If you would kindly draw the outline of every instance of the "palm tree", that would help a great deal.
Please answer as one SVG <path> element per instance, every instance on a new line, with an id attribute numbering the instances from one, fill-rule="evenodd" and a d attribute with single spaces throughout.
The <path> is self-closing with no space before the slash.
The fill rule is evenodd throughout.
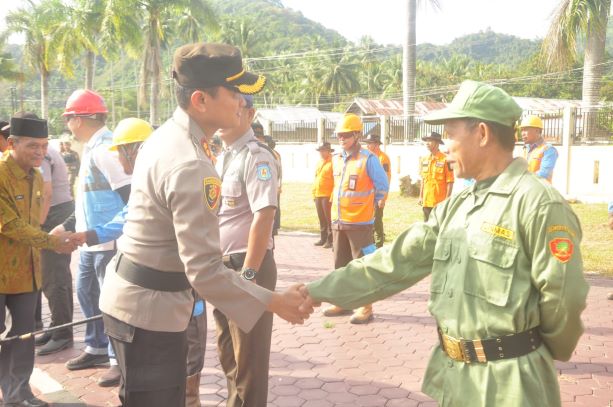
<path id="1" fill-rule="evenodd" d="M 34 71 L 40 75 L 41 95 L 41 116 L 46 119 L 48 116 L 48 100 L 49 92 L 48 81 L 54 61 L 52 57 L 54 53 L 51 48 L 53 28 L 61 16 L 56 12 L 60 9 L 61 3 L 59 0 L 46 0 L 37 5 L 31 1 L 27 1 L 27 5 L 9 13 L 6 18 L 7 27 L 9 32 L 14 33 L 20 33 L 25 37 L 25 41 L 23 49 L 24 53 L 24 62 Z"/>
<path id="2" fill-rule="evenodd" d="M 204 28 L 210 29 L 204 24 L 215 20 L 212 9 L 205 0 L 141 0 L 139 4 L 144 15 L 143 33 L 145 38 L 144 45 L 144 53 L 142 57 L 143 62 L 141 68 L 139 98 L 141 102 L 149 96 L 150 112 L 150 123 L 154 125 L 159 124 L 159 104 L 160 96 L 162 63 L 161 54 L 162 48 L 167 46 L 172 33 L 171 27 L 174 27 L 177 19 L 187 13 L 191 15 L 190 23 L 182 25 L 183 28 L 189 27 L 189 33 L 193 40 L 201 40 L 195 33 L 202 33 Z"/>
<path id="3" fill-rule="evenodd" d="M 222 22 L 220 31 L 218 36 L 220 41 L 221 42 L 233 45 L 240 49 L 243 58 L 246 58 L 258 56 L 257 45 L 262 43 L 262 42 L 258 35 L 257 26 L 253 20 L 244 17 L 237 19 L 226 19 Z"/>
<path id="4" fill-rule="evenodd" d="M 605 50 L 606 33 L 611 4 L 611 0 L 562 0 L 554 12 L 551 25 L 543 43 L 543 52 L 548 69 L 569 67 L 577 60 L 576 47 L 578 39 L 585 38 L 586 42 L 584 55 L 583 76 L 582 103 L 588 114 L 587 121 L 584 117 L 585 133 L 589 136 L 593 128 L 594 118 L 590 111 L 599 100 Z"/>
<path id="5" fill-rule="evenodd" d="M 417 6 L 418 0 L 406 0 L 407 29 L 404 43 L 403 56 L 403 105 L 404 115 L 409 117 L 409 132 L 412 132 L 412 118 L 415 112 L 416 56 L 416 22 Z M 436 9 L 440 8 L 439 0 L 428 0 Z"/>
<path id="6" fill-rule="evenodd" d="M 0 80 L 23 80 L 23 75 L 19 71 L 14 58 L 8 51 L 5 51 L 6 42 L 10 32 L 0 33 Z"/>

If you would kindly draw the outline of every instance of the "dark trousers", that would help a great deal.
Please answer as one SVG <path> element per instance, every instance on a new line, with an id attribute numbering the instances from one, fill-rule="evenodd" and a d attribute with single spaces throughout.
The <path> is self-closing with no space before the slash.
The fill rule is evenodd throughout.
<path id="1" fill-rule="evenodd" d="M 430 214 L 433 209 L 432 207 L 423 207 L 424 221 L 425 222 L 427 222 L 429 218 Z"/>
<path id="2" fill-rule="evenodd" d="M 187 376 L 191 376 L 202 371 L 204 364 L 205 351 L 206 345 L 207 326 L 206 305 L 204 311 L 201 315 L 191 317 L 186 333 L 187 337 Z"/>
<path id="3" fill-rule="evenodd" d="M 375 211 L 374 228 L 374 239 L 376 247 L 379 248 L 383 246 L 385 239 L 384 229 L 383 222 L 383 213 L 384 209 L 376 207 Z"/>
<path id="4" fill-rule="evenodd" d="M 53 251 L 47 250 L 41 250 L 41 257 L 42 283 L 42 292 L 47 299 L 51 315 L 51 320 L 50 327 L 56 326 L 72 322 L 73 314 L 73 302 L 72 279 L 70 268 L 71 258 L 71 254 L 59 254 Z M 74 201 L 68 202 L 51 207 L 45 223 L 42 227 L 44 231 L 48 232 L 61 223 L 74 211 Z M 51 337 L 56 340 L 63 339 L 72 338 L 72 328 L 67 328 L 53 332 Z M 41 295 L 39 291 L 36 315 L 36 321 L 42 324 L 41 311 Z"/>
<path id="5" fill-rule="evenodd" d="M 373 244 L 373 233 L 371 225 L 364 225 L 364 227 L 359 229 L 341 230 L 333 229 L 334 266 L 335 268 L 344 267 L 352 260 L 363 256 L 364 252 L 363 249 Z"/>
<path id="6" fill-rule="evenodd" d="M 314 199 L 316 208 L 319 221 L 320 229 L 320 241 L 332 243 L 331 216 L 331 203 L 329 197 L 318 197 Z"/>
<path id="7" fill-rule="evenodd" d="M 29 383 L 34 364 L 34 339 L 30 338 L 26 340 L 17 340 L 4 344 L 0 348 L 0 386 L 5 404 L 20 402 L 32 398 L 33 396 Z M 7 336 L 19 335 L 34 331 L 34 317 L 37 298 L 37 292 L 18 294 L 0 294 L 0 334 L 6 330 L 5 322 L 6 308 L 11 313 L 11 328 Z"/>
<path id="8" fill-rule="evenodd" d="M 245 333 L 219 310 L 215 309 L 213 313 L 216 321 L 218 336 L 217 341 L 220 361 L 227 380 L 228 396 L 227 407 L 263 407 L 267 406 L 269 363 L 273 318 L 273 313 L 265 312 L 249 333 Z M 276 285 L 277 273 L 273 252 L 268 250 L 257 274 L 257 284 L 270 290 L 274 290 Z M 231 262 L 235 269 L 240 270 L 242 266 L 237 267 L 236 262 Z"/>
<path id="9" fill-rule="evenodd" d="M 178 332 L 166 332 L 150 331 L 132 326 L 107 315 L 103 314 L 105 332 L 109 337 L 116 354 L 117 361 L 121 372 L 120 388 L 118 393 L 123 407 L 183 407 L 185 403 L 186 369 L 187 344 L 186 331 Z"/>

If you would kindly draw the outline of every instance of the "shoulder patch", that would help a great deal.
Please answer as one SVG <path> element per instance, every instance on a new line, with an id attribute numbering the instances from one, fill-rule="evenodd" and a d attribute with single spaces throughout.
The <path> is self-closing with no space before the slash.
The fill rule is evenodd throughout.
<path id="1" fill-rule="evenodd" d="M 569 261 L 574 251 L 574 246 L 571 240 L 567 238 L 554 238 L 549 243 L 549 248 L 553 256 L 557 258 L 561 263 L 565 263 Z"/>
<path id="2" fill-rule="evenodd" d="M 548 227 L 547 232 L 550 233 L 561 232 L 565 232 L 572 236 L 573 237 L 575 237 L 575 233 L 572 229 L 565 225 L 553 225 Z"/>
<path id="3" fill-rule="evenodd" d="M 263 181 L 267 181 L 271 179 L 272 177 L 271 170 L 270 166 L 268 162 L 260 162 L 255 165 L 257 166 L 256 167 L 257 179 Z"/>
<path id="4" fill-rule="evenodd" d="M 218 178 L 214 177 L 208 177 L 204 179 L 204 189 L 205 201 L 207 206 L 210 210 L 214 210 L 218 207 L 221 194 L 221 182 Z"/>

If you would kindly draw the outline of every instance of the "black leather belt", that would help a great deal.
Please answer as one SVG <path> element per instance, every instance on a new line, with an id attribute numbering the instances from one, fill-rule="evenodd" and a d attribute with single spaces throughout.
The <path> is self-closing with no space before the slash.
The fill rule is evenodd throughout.
<path id="1" fill-rule="evenodd" d="M 531 329 L 515 334 L 494 338 L 471 340 L 459 339 L 443 334 L 440 328 L 438 328 L 438 334 L 442 349 L 451 359 L 468 363 L 472 363 L 476 362 L 483 363 L 490 361 L 519 357 L 529 353 L 537 349 L 542 343 L 542 339 L 538 331 L 538 326 Z"/>
<path id="2" fill-rule="evenodd" d="M 129 282 L 144 288 L 160 291 L 171 292 L 177 292 L 186 290 L 192 288 L 184 272 L 168 272 L 160 271 L 134 262 L 119 252 L 116 267 L 117 274 Z"/>

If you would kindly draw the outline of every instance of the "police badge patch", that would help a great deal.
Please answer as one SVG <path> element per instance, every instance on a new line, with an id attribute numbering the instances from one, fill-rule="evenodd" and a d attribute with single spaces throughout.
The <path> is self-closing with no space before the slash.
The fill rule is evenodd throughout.
<path id="1" fill-rule="evenodd" d="M 204 189 L 205 201 L 207 205 L 210 210 L 214 210 L 218 207 L 221 194 L 221 182 L 218 178 L 212 177 L 208 177 L 204 179 Z"/>
<path id="2" fill-rule="evenodd" d="M 269 162 L 260 162 L 255 165 L 257 166 L 256 167 L 257 179 L 263 181 L 267 181 L 271 179 L 272 178 L 271 169 L 268 163 Z"/>

